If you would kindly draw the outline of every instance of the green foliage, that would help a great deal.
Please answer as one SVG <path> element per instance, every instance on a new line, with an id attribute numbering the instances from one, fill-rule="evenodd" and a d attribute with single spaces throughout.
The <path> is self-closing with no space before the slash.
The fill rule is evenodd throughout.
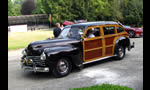
<path id="1" fill-rule="evenodd" d="M 56 22 L 60 22 L 61 23 L 66 20 L 71 21 L 82 19 L 84 19 L 88 21 L 108 21 L 106 20 L 115 21 L 119 21 L 124 24 L 129 25 L 139 26 L 143 24 L 143 0 L 34 0 L 36 4 L 36 6 L 35 4 L 36 9 L 32 11 L 32 14 L 51 14 L 52 16 L 52 25 L 55 25 Z M 17 15 L 21 14 L 19 12 L 20 6 L 14 5 L 8 0 L 8 15 Z M 24 1 L 22 0 L 15 0 L 15 3 L 22 5 L 20 4 Z"/>
<path id="2" fill-rule="evenodd" d="M 11 1 L 12 0 L 8 0 L 8 16 L 13 16 L 14 15 L 13 11 L 14 13 L 13 7 L 13 5 Z"/>
<path id="3" fill-rule="evenodd" d="M 114 0 L 110 1 L 110 6 L 111 4 L 110 10 L 111 16 L 111 20 L 118 21 L 118 20 L 121 21 L 123 20 L 123 16 L 121 10 L 121 0 Z"/>
<path id="4" fill-rule="evenodd" d="M 126 86 L 115 85 L 109 84 L 103 84 L 101 85 L 96 85 L 89 87 L 78 88 L 68 89 L 71 90 L 133 90 L 133 89 Z"/>
<path id="5" fill-rule="evenodd" d="M 14 0 L 14 2 L 11 2 L 11 0 L 8 0 L 8 16 L 17 16 L 21 15 L 21 11 L 20 13 L 21 7 L 21 0 L 20 1 L 18 0 Z"/>
<path id="6" fill-rule="evenodd" d="M 33 10 L 32 14 L 33 13 L 34 14 L 38 14 L 43 13 L 42 10 L 43 12 L 43 8 L 41 2 L 43 0 L 36 0 L 35 4 L 36 2 L 35 7 L 37 9 Z"/>
<path id="7" fill-rule="evenodd" d="M 141 0 L 136 1 L 138 0 L 130 0 L 130 2 L 129 0 L 127 4 L 128 8 L 127 6 L 126 10 L 124 10 L 124 22 L 132 25 L 138 26 L 142 24 L 143 24 L 143 1 Z"/>

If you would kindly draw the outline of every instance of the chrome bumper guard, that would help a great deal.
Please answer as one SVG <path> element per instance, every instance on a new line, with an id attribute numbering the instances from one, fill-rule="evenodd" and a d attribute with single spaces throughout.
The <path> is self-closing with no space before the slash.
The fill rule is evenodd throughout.
<path id="1" fill-rule="evenodd" d="M 41 72 L 49 72 L 49 67 L 47 67 L 43 64 L 45 63 L 41 61 L 39 56 L 29 56 L 22 58 L 21 63 L 21 67 L 24 71 L 28 71 Z M 37 66 L 38 64 L 38 68 Z"/>
<path id="2" fill-rule="evenodd" d="M 33 66 L 35 67 L 27 66 L 26 66 L 22 64 L 23 65 L 21 65 L 23 70 L 26 71 L 41 72 L 49 72 L 49 67 L 39 67 Z"/>
<path id="3" fill-rule="evenodd" d="M 129 45 L 128 50 L 129 51 L 133 48 L 135 47 L 135 43 L 133 41 L 133 43 Z"/>

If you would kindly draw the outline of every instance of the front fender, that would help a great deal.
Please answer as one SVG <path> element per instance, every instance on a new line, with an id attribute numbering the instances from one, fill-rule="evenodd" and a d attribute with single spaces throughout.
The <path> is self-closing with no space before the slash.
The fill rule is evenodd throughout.
<path id="1" fill-rule="evenodd" d="M 44 52 L 46 53 L 47 57 L 48 57 L 47 62 L 55 62 L 59 59 L 63 57 L 65 57 L 69 59 L 69 61 L 70 59 L 72 63 L 77 66 L 81 64 L 82 62 L 82 50 L 81 52 L 80 48 L 74 47 L 70 45 L 66 46 L 53 47 L 45 49 Z"/>
<path id="2" fill-rule="evenodd" d="M 71 46 L 56 46 L 58 47 L 53 47 L 44 49 L 44 51 L 47 55 L 49 58 L 51 55 L 55 55 L 61 52 L 69 52 L 77 49 L 75 48 L 74 48 Z"/>

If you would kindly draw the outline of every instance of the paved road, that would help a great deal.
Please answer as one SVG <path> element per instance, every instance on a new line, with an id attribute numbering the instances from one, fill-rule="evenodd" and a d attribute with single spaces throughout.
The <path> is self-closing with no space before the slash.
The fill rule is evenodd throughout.
<path id="1" fill-rule="evenodd" d="M 136 47 L 129 52 L 128 50 L 124 59 L 120 61 L 112 60 L 112 58 L 110 59 L 106 59 L 102 61 L 95 62 L 91 64 L 86 65 L 84 69 L 80 71 L 76 70 L 76 69 L 71 72 L 68 76 L 61 78 L 57 78 L 51 77 L 53 76 L 48 73 L 39 73 L 37 74 L 29 72 L 23 72 L 20 68 L 20 63 L 21 51 L 22 49 L 15 51 L 9 51 L 8 54 L 8 89 L 11 90 L 69 90 L 69 88 L 77 88 L 86 86 L 90 86 L 92 85 L 105 83 L 114 84 L 124 85 L 130 87 L 135 89 L 133 90 L 143 90 L 143 38 L 134 38 L 130 40 L 133 41 L 134 41 L 136 46 L 134 46 Z"/>

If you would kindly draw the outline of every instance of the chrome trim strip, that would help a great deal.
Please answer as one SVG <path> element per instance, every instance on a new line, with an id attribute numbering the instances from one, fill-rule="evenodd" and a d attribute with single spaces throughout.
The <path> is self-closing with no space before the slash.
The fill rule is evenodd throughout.
<path id="1" fill-rule="evenodd" d="M 84 64 L 87 64 L 93 62 L 99 61 L 105 59 L 116 56 L 117 55 L 112 55 L 114 56 L 108 56 L 101 58 L 91 61 L 87 62 L 82 63 Z"/>
<path id="2" fill-rule="evenodd" d="M 40 56 L 27 56 L 25 57 L 32 58 L 33 57 L 34 58 L 35 57 L 40 58 Z"/>

